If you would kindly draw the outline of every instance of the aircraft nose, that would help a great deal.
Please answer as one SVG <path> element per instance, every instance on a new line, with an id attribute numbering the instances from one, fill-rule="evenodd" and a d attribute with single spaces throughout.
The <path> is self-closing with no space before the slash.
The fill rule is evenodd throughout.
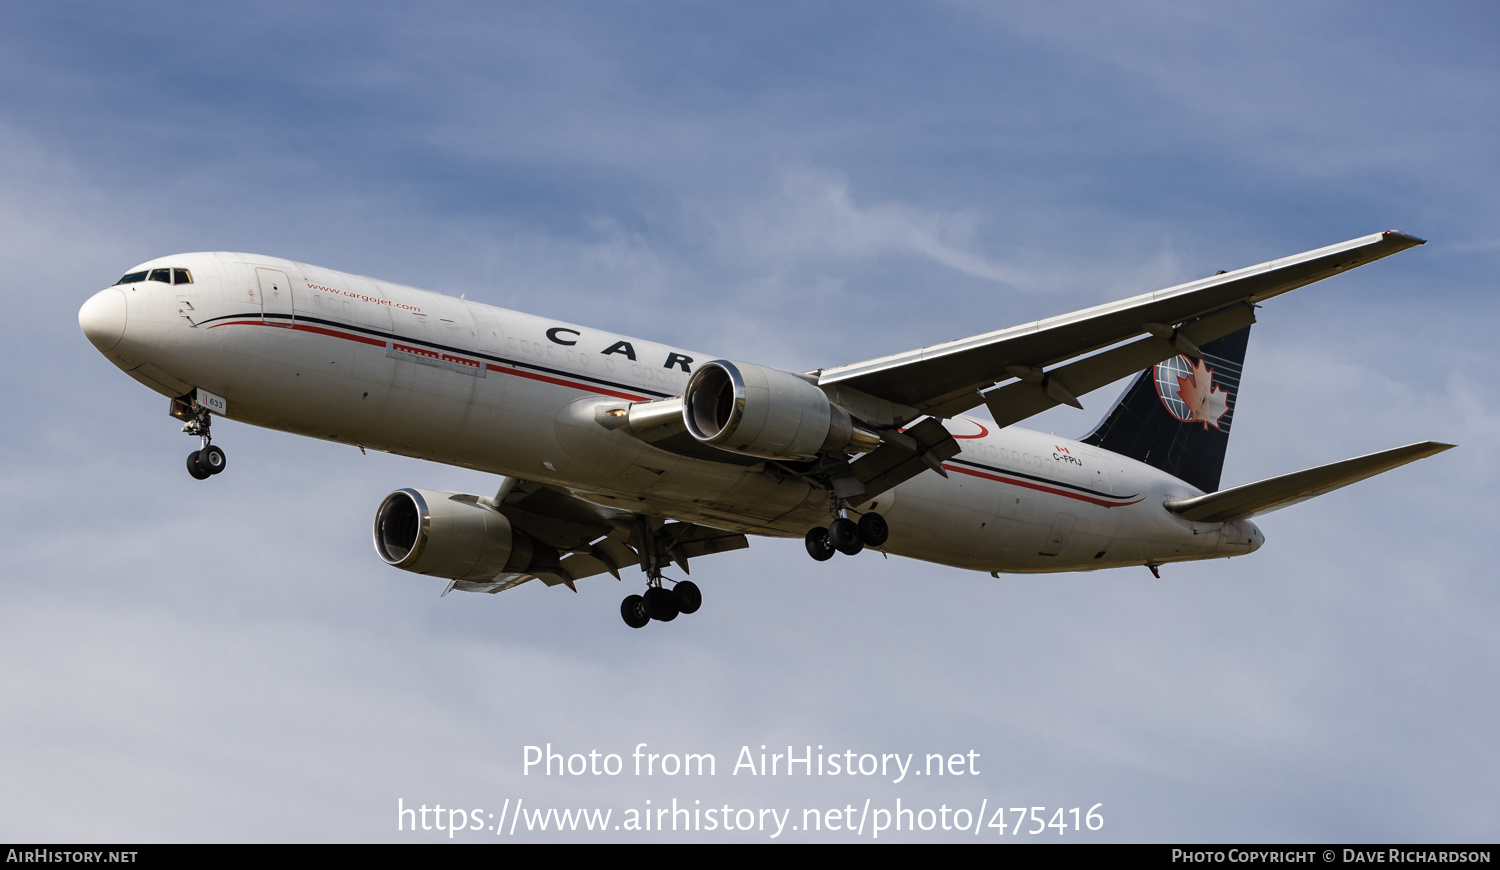
<path id="1" fill-rule="evenodd" d="M 79 324 L 86 337 L 101 352 L 106 352 L 114 348 L 123 337 L 127 319 L 127 303 L 124 293 L 116 288 L 108 288 L 96 294 L 83 304 L 79 312 Z"/>

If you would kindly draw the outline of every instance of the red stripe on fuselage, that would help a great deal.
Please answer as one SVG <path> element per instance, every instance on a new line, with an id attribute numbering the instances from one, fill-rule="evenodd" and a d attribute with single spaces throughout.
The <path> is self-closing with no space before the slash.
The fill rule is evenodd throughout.
<path id="1" fill-rule="evenodd" d="M 979 427 L 980 430 L 978 434 L 970 435 L 960 435 L 950 433 L 953 438 L 961 440 L 966 439 L 973 439 L 984 438 L 989 434 L 989 430 L 983 424 L 978 421 L 966 418 L 960 418 Z"/>
<path id="2" fill-rule="evenodd" d="M 316 326 L 301 324 L 294 324 L 294 330 L 311 332 L 317 334 L 346 339 L 378 347 L 385 347 L 385 341 L 365 336 L 347 333 Z"/>
<path id="3" fill-rule="evenodd" d="M 520 377 L 600 395 L 631 401 L 649 401 L 648 397 L 623 392 L 602 387 L 492 363 L 484 363 L 489 371 Z M 294 323 L 291 328 L 297 331 L 305 331 L 321 335 L 349 340 L 383 348 L 387 346 L 384 340 L 301 323 Z M 454 363 L 478 367 L 480 362 L 455 356 L 439 351 L 432 351 L 392 341 L 392 347 L 398 351 Z M 275 326 L 286 329 L 285 324 L 274 324 L 259 320 L 234 320 L 213 324 L 209 329 L 231 325 L 262 326 Z"/>
<path id="4" fill-rule="evenodd" d="M 611 390 L 594 385 L 582 384 L 551 376 L 487 363 L 487 368 L 492 371 L 538 381 L 585 391 L 594 394 L 605 395 L 630 401 L 648 401 L 647 397 L 639 396 Z"/>
<path id="5" fill-rule="evenodd" d="M 1109 501 L 1081 494 L 1046 486 L 1041 484 L 1005 477 L 945 463 L 943 467 L 950 471 L 957 472 L 980 478 L 1066 497 L 1106 507 L 1118 507 L 1132 505 L 1144 500 L 1144 496 L 1131 501 Z"/>
<path id="6" fill-rule="evenodd" d="M 244 325 L 263 326 L 267 324 L 260 320 L 235 320 L 233 321 L 227 321 L 214 324 L 206 328 L 212 329 L 223 326 L 236 325 Z"/>

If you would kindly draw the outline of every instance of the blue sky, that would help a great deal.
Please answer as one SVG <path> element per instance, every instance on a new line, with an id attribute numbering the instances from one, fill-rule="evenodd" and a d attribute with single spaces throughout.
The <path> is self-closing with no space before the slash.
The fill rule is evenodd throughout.
<path id="1" fill-rule="evenodd" d="M 908 804 L 1104 805 L 1107 840 L 1494 841 L 1499 603 L 1488 546 L 1495 523 L 1497 170 L 1500 17 L 1489 4 L 1048 5 L 1045 10 L 984 4 L 321 4 L 208 5 L 51 3 L 0 9 L 0 241 L 19 377 L 6 379 L 0 608 L 0 834 L 11 840 L 409 840 L 394 830 L 395 801 L 494 808 L 506 800 L 622 808 L 677 799 L 793 807 L 902 800 Z M 794 542 L 767 542 L 693 566 L 708 603 L 695 617 L 633 633 L 618 623 L 619 583 L 437 599 L 442 585 L 385 568 L 369 551 L 368 523 L 381 497 L 399 486 L 490 492 L 495 481 L 471 473 L 225 423 L 231 471 L 203 487 L 180 469 L 188 446 L 158 398 L 113 369 L 78 333 L 77 306 L 136 262 L 182 250 L 258 251 L 790 369 L 837 365 L 1063 312 L 1390 228 L 1417 234 L 1430 244 L 1267 304 L 1252 338 L 1225 482 L 1234 484 L 1430 437 L 1460 449 L 1262 520 L 1268 545 L 1250 558 L 1141 571 L 995 579 L 901 559 L 813 564 Z M 873 752 L 982 752 L 984 774 L 957 782 L 546 780 L 521 776 L 521 746 L 549 741 L 570 751 L 628 752 L 637 743 L 732 758 L 741 745 L 819 745 Z M 1092 426 L 1113 392 L 1030 422 L 1072 436 Z"/>

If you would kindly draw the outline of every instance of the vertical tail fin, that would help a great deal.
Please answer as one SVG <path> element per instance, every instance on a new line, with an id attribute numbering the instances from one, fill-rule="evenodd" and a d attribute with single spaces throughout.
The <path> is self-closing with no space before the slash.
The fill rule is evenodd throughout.
<path id="1" fill-rule="evenodd" d="M 1141 373 L 1097 427 L 1081 441 L 1156 467 L 1206 492 L 1218 491 L 1250 330 L 1246 328 L 1200 346 L 1204 358 L 1195 361 L 1185 356 L 1175 356 Z"/>

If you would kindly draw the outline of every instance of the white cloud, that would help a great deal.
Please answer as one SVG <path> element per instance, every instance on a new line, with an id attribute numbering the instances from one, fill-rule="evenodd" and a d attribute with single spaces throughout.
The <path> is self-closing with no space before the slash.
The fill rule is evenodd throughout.
<path id="1" fill-rule="evenodd" d="M 806 168 L 783 173 L 772 197 L 751 204 L 718 228 L 719 245 L 731 247 L 735 256 L 753 259 L 768 269 L 793 268 L 808 262 L 842 258 L 864 260 L 895 256 L 921 258 L 959 273 L 1019 290 L 1027 287 L 1026 275 L 992 260 L 979 251 L 978 215 L 969 209 L 945 211 L 927 209 L 893 200 L 864 205 L 855 202 L 848 179 L 835 173 Z"/>

